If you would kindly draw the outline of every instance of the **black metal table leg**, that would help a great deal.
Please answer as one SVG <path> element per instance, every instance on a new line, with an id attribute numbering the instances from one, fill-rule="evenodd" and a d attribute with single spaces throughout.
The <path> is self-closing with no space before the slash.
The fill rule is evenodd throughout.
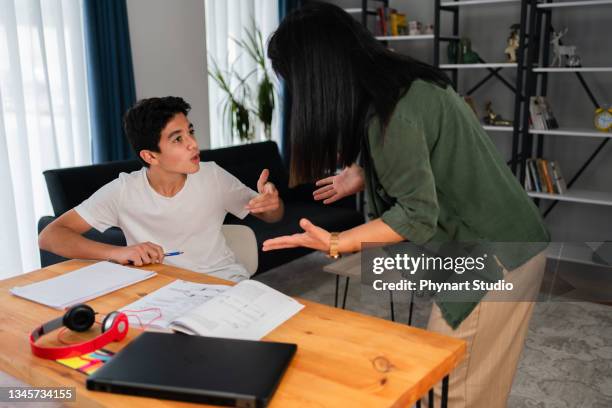
<path id="1" fill-rule="evenodd" d="M 416 408 L 421 408 L 421 401 L 420 399 L 416 401 Z"/>
<path id="2" fill-rule="evenodd" d="M 447 408 L 448 400 L 449 377 L 450 376 L 447 376 L 449 375 L 445 376 L 442 382 L 442 389 L 441 404 L 441 408 Z"/>
<path id="3" fill-rule="evenodd" d="M 346 309 L 345 308 L 347 298 L 348 288 L 350 279 L 351 278 L 347 276 L 346 278 L 344 292 L 342 305 L 342 309 Z"/>
<path id="4" fill-rule="evenodd" d="M 395 321 L 394 306 L 393 296 L 392 291 L 389 291 L 390 299 L 390 306 L 391 320 L 394 321 Z"/>
<path id="5" fill-rule="evenodd" d="M 413 309 L 414 303 L 414 291 L 411 291 L 411 295 L 409 308 L 409 312 L 408 325 L 411 326 L 412 324 Z"/>
<path id="6" fill-rule="evenodd" d="M 434 408 L 434 392 L 433 388 L 429 390 L 429 408 Z"/>
<path id="7" fill-rule="evenodd" d="M 337 307 L 338 307 L 338 303 L 339 285 L 339 275 L 336 275 L 335 286 L 335 295 L 334 306 Z"/>

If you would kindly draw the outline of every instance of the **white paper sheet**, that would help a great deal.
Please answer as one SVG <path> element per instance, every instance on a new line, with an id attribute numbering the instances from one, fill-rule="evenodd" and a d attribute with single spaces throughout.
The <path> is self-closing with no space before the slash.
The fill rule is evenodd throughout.
<path id="1" fill-rule="evenodd" d="M 103 261 L 73 271 L 60 276 L 25 286 L 11 288 L 10 292 L 17 296 L 58 309 L 64 309 L 70 306 L 87 301 L 155 276 L 155 272 L 128 267 L 109 262 Z"/>

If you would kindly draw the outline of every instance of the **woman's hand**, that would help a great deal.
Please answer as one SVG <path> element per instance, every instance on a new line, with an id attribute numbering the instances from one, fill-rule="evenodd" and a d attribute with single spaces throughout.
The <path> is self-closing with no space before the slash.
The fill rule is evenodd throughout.
<path id="1" fill-rule="evenodd" d="M 323 200 L 323 204 L 329 204 L 356 193 L 364 190 L 364 173 L 362 168 L 358 164 L 354 164 L 342 170 L 339 174 L 316 181 L 316 186 L 321 187 L 313 192 L 314 199 L 318 201 Z"/>
<path id="2" fill-rule="evenodd" d="M 305 247 L 325 252 L 329 252 L 330 244 L 330 233 L 327 231 L 311 223 L 311 222 L 303 217 L 300 221 L 300 227 L 305 231 L 302 233 L 298 233 L 291 235 L 278 237 L 264 241 L 263 246 L 263 251 L 268 251 L 280 249 L 300 247 Z"/>

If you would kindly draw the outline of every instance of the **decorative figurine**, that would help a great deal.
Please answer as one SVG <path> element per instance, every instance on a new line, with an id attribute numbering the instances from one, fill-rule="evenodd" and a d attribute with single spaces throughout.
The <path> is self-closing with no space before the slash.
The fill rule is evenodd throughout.
<path id="1" fill-rule="evenodd" d="M 424 29 L 423 33 L 429 35 L 433 35 L 434 33 L 434 25 L 432 24 L 427 24 Z"/>
<path id="2" fill-rule="evenodd" d="M 598 108 L 595 112 L 594 121 L 595 128 L 601 131 L 608 132 L 612 131 L 612 108 L 606 109 L 602 108 Z"/>
<path id="3" fill-rule="evenodd" d="M 561 38 L 567 33 L 568 29 L 566 29 L 560 32 L 552 32 L 552 39 L 550 42 L 553 46 L 553 59 L 550 66 L 554 66 L 561 67 L 563 66 L 563 57 L 566 57 L 566 66 L 571 67 L 577 67 L 581 65 L 580 57 L 576 55 L 576 46 L 561 45 Z"/>
<path id="4" fill-rule="evenodd" d="M 460 52 L 459 59 L 460 57 L 459 63 L 468 64 L 474 64 L 479 62 L 480 58 L 478 54 L 472 50 L 471 45 L 471 41 L 468 37 L 463 37 L 460 42 Z"/>
<path id="5" fill-rule="evenodd" d="M 499 115 L 495 113 L 492 109 L 492 102 L 490 101 L 485 104 L 485 109 L 488 115 L 484 117 L 483 120 L 485 124 L 493 126 L 512 126 L 512 121 L 504 119 Z"/>
<path id="6" fill-rule="evenodd" d="M 476 108 L 475 103 L 472 97 L 470 96 L 464 96 L 463 98 L 467 104 L 471 109 L 477 118 L 479 116 Z"/>
<path id="7" fill-rule="evenodd" d="M 409 21 L 408 25 L 409 31 L 408 30 L 408 35 L 420 35 L 422 30 L 422 25 L 420 21 Z"/>
<path id="8" fill-rule="evenodd" d="M 516 54 L 516 50 L 517 50 L 519 46 L 520 36 L 519 32 L 520 28 L 520 24 L 513 24 L 510 28 L 511 32 L 507 40 L 507 46 L 504 51 L 507 58 L 507 62 L 517 62 Z"/>

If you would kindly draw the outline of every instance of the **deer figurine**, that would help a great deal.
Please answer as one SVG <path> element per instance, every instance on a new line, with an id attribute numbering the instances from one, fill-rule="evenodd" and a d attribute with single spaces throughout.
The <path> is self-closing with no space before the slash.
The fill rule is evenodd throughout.
<path id="1" fill-rule="evenodd" d="M 568 29 L 566 28 L 565 30 L 558 32 L 552 32 L 552 39 L 550 42 L 553 46 L 553 59 L 550 66 L 555 66 L 556 63 L 558 68 L 563 66 L 563 59 L 564 55 L 568 60 L 575 60 L 576 46 L 560 45 L 561 38 L 567 33 Z"/>

